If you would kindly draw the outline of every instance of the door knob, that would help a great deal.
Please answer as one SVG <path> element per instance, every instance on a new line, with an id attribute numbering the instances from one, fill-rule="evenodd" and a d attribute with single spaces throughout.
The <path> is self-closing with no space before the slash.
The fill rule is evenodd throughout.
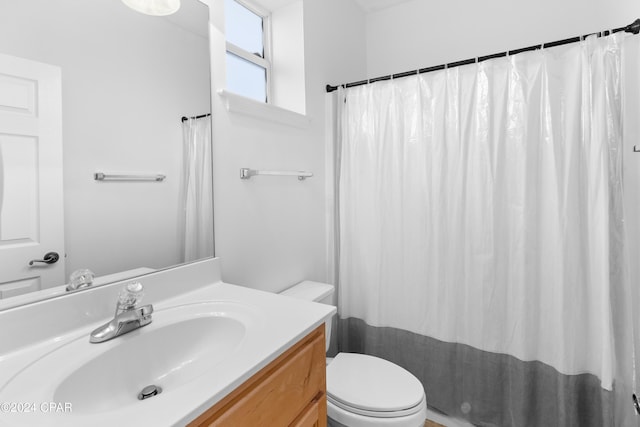
<path id="1" fill-rule="evenodd" d="M 59 259 L 59 254 L 55 252 L 49 252 L 44 255 L 43 260 L 39 260 L 35 259 L 30 261 L 29 264 L 31 266 L 35 263 L 39 263 L 52 264 L 56 263 Z"/>

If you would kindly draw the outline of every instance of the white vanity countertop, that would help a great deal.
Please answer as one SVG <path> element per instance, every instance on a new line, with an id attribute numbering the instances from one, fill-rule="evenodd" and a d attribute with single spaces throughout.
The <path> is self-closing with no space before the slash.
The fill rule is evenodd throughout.
<path id="1" fill-rule="evenodd" d="M 107 342 L 98 344 L 89 344 L 89 333 L 106 319 L 89 324 L 0 355 L 0 426 L 107 426 L 128 425 L 181 426 L 190 422 L 276 358 L 287 349 L 316 328 L 335 313 L 335 307 L 303 301 L 233 285 L 218 281 L 163 300 L 149 300 L 155 306 L 154 319 L 161 319 L 165 310 L 179 305 L 212 302 L 226 302 L 243 305 L 251 314 L 246 334 L 233 356 L 220 361 L 195 379 L 144 401 L 135 401 L 117 409 L 87 413 L 73 406 L 74 402 L 58 402 L 54 399 L 56 385 L 87 361 L 81 351 L 71 356 L 65 366 L 52 366 L 46 377 L 40 378 L 41 384 L 31 384 L 32 390 L 16 395 L 11 381 L 43 357 L 49 357 L 66 344 L 76 342 L 89 352 L 96 352 L 99 346 L 117 346 L 120 339 L 135 340 L 137 335 L 152 327 L 154 323 Z M 24 412 L 25 403 L 30 405 L 29 412 Z M 98 388 L 102 385 L 97 381 L 91 386 Z M 124 367 L 128 360 L 120 360 Z M 140 357 L 154 357 L 147 354 Z"/>

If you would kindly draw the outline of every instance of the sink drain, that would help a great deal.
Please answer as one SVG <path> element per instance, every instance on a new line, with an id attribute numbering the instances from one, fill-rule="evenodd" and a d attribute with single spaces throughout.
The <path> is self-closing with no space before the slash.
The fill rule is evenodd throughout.
<path id="1" fill-rule="evenodd" d="M 158 386 L 152 385 L 151 385 L 144 387 L 142 390 L 138 395 L 138 399 L 140 400 L 144 400 L 152 397 L 162 392 L 162 388 Z"/>

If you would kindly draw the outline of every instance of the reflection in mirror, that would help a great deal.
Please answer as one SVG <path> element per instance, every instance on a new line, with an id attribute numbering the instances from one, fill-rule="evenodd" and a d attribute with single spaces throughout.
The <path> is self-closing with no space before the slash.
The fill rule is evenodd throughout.
<path id="1" fill-rule="evenodd" d="M 211 139 L 208 25 L 208 7 L 198 0 L 183 0 L 179 12 L 166 18 L 140 15 L 117 0 L 6 0 L 0 8 L 0 309 L 64 293 L 70 273 L 85 268 L 95 273 L 94 285 L 119 280 L 213 255 L 213 226 L 211 169 Z M 96 180 L 93 175 L 97 173 L 124 175 L 134 179 Z M 165 180 L 139 179 L 151 175 L 165 175 Z"/>

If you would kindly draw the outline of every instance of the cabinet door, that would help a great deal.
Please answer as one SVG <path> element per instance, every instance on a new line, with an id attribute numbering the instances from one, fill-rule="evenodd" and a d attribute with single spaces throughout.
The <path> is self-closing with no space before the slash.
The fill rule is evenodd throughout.
<path id="1" fill-rule="evenodd" d="M 220 402 L 212 407 L 191 423 L 188 427 L 267 427 L 310 426 L 326 427 L 326 370 L 324 324 L 293 346 L 277 359 L 247 381 Z M 304 420 L 312 420 L 315 412 L 315 423 Z"/>
<path id="2" fill-rule="evenodd" d="M 289 427 L 317 427 L 326 426 L 326 416 L 323 424 L 320 421 L 320 405 L 318 400 L 315 400 Z"/>

